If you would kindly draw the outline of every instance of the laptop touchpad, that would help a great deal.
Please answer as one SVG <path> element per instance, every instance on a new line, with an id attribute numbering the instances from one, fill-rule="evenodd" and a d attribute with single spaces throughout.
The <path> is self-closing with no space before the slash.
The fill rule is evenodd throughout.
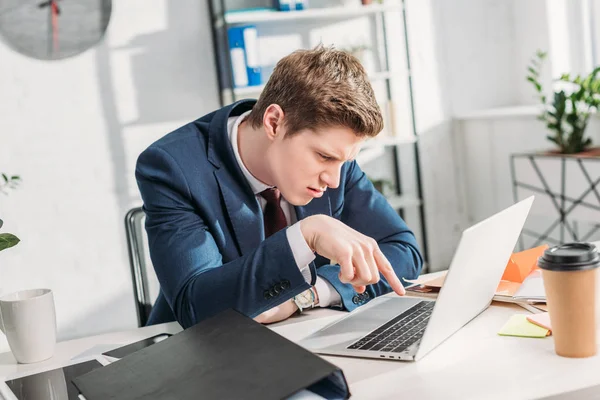
<path id="1" fill-rule="evenodd" d="M 347 345 L 362 337 L 421 301 L 422 299 L 403 297 L 393 298 L 380 298 L 373 300 L 368 304 L 356 310 L 346 317 L 331 325 L 311 335 L 302 341 L 301 345 L 314 349 L 324 348 L 336 344 Z"/>

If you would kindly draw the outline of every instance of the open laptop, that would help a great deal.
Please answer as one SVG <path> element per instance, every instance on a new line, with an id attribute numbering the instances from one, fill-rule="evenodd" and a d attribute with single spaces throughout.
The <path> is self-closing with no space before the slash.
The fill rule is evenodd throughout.
<path id="1" fill-rule="evenodd" d="M 407 297 L 379 297 L 350 313 L 345 317 L 325 327 L 298 343 L 314 353 L 355 357 L 415 361 L 421 358 L 482 312 L 490 305 L 507 263 L 514 249 L 534 199 L 532 196 L 465 230 L 455 253 L 443 286 L 436 300 Z"/>

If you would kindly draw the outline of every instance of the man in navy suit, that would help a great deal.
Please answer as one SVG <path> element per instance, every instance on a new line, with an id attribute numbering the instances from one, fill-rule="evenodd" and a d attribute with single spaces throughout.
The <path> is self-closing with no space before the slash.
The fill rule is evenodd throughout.
<path id="1" fill-rule="evenodd" d="M 276 66 L 258 101 L 245 100 L 217 110 L 166 135 L 143 152 L 138 159 L 136 177 L 143 200 L 151 257 L 162 290 L 151 313 L 149 324 L 178 320 L 184 328 L 231 307 L 263 324 L 280 321 L 303 309 L 319 306 L 352 310 L 373 298 L 393 290 L 401 296 L 406 292 L 398 277 L 410 279 L 419 276 L 423 261 L 413 234 L 353 160 L 365 139 L 376 136 L 383 128 L 383 119 L 364 69 L 355 58 L 346 53 L 321 46 L 312 50 L 297 51 L 282 59 Z"/>

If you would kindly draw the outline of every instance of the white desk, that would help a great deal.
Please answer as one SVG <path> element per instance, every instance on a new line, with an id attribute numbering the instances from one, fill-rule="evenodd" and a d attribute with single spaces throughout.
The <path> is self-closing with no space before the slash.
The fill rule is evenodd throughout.
<path id="1" fill-rule="evenodd" d="M 350 386 L 353 399 L 389 399 L 394 398 L 419 399 L 532 399 L 600 384 L 600 357 L 596 356 L 588 359 L 565 359 L 554 354 L 552 337 L 537 339 L 498 336 L 497 332 L 513 313 L 529 313 L 515 304 L 494 303 L 491 307 L 418 362 L 405 362 L 332 357 L 324 357 L 343 369 Z M 121 344 L 130 343 L 165 331 L 174 333 L 182 329 L 176 322 L 123 332 L 112 333 L 58 343 L 55 356 L 48 361 L 31 365 L 18 365 L 10 353 L 0 354 L 0 376 L 4 377 L 31 371 L 51 369 L 70 362 L 71 358 L 98 344 Z M 295 342 L 346 313 L 325 309 L 316 309 L 271 326 L 274 331 Z"/>

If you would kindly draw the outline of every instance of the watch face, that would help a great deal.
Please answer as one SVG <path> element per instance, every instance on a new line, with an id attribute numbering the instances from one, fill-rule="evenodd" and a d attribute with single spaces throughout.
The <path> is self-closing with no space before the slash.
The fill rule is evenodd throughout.
<path id="1" fill-rule="evenodd" d="M 111 0 L 0 0 L 0 38 L 15 50 L 24 55 L 43 60 L 51 60 L 60 59 L 76 55 L 96 45 L 103 37 L 109 22 L 112 8 Z"/>
<path id="2" fill-rule="evenodd" d="M 312 306 L 314 302 L 313 298 L 312 293 L 310 290 L 306 290 L 298 295 L 296 297 L 302 308 L 306 308 Z"/>

